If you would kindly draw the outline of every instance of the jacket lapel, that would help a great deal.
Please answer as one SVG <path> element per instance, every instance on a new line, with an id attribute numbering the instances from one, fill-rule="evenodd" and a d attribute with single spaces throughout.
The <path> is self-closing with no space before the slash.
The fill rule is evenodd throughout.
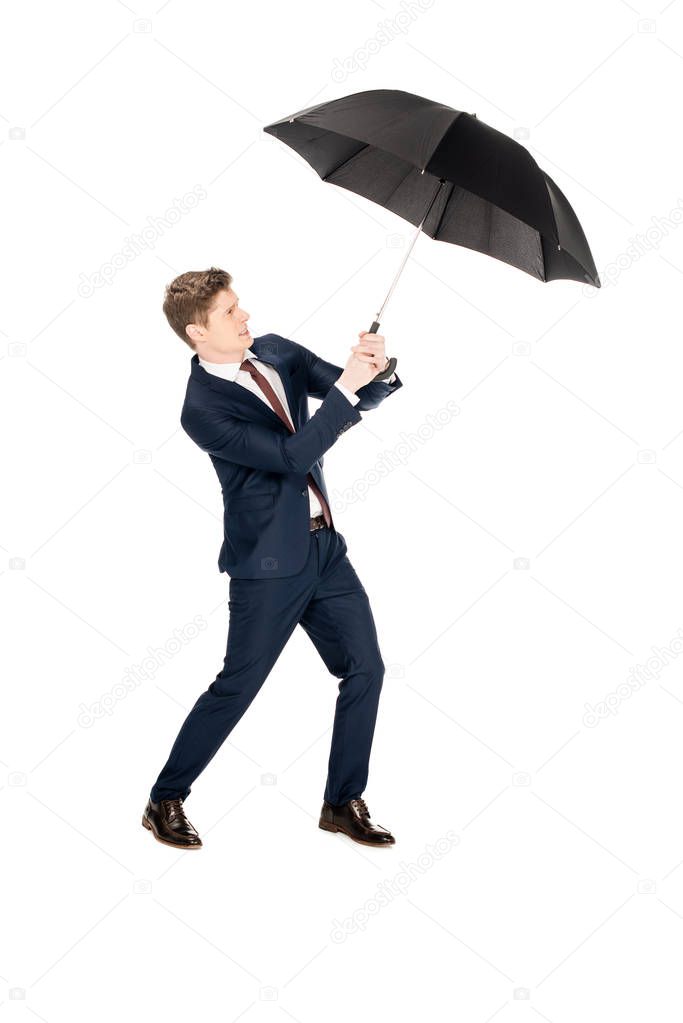
<path id="1" fill-rule="evenodd" d="M 240 383 L 225 379 L 207 371 L 199 363 L 198 353 L 191 358 L 191 374 L 198 382 L 209 387 L 224 398 L 232 414 L 245 419 L 252 420 L 257 416 L 282 429 L 286 429 L 285 425 L 268 403 Z M 258 360 L 266 363 L 274 368 L 280 376 L 286 394 L 289 410 L 295 429 L 298 427 L 296 414 L 297 405 L 293 397 L 292 384 L 283 359 L 278 353 L 272 351 L 273 346 L 269 344 L 261 354 L 263 338 L 255 338 L 249 351 L 257 356 Z"/>

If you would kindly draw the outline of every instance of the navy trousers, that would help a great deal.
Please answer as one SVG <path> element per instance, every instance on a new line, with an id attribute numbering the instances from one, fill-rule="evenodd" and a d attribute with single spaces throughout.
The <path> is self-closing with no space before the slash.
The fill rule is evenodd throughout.
<path id="1" fill-rule="evenodd" d="M 183 724 L 166 762 L 149 795 L 154 802 L 179 796 L 187 799 L 193 782 L 212 759 L 261 688 L 297 624 L 301 625 L 313 642 L 329 672 L 339 680 L 324 800 L 338 806 L 362 794 L 367 783 L 370 753 L 385 668 L 379 649 L 377 635 L 368 597 L 346 553 L 346 542 L 341 534 L 326 527 L 310 532 L 310 549 L 304 569 L 294 576 L 266 579 L 231 578 L 229 588 L 229 627 L 224 667 L 206 691 L 201 694 Z"/>

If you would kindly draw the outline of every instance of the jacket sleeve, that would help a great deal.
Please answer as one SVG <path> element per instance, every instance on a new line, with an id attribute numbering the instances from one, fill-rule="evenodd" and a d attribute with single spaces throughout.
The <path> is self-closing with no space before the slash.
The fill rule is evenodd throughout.
<path id="1" fill-rule="evenodd" d="M 307 393 L 312 397 L 322 398 L 343 372 L 343 368 L 324 360 L 303 346 L 295 342 L 305 363 L 308 379 Z M 397 373 L 393 373 L 394 381 L 391 385 L 386 381 L 372 381 L 360 388 L 356 393 L 360 400 L 356 406 L 359 411 L 367 411 L 375 408 L 387 397 L 392 394 L 403 385 Z"/>
<path id="2" fill-rule="evenodd" d="M 293 434 L 285 435 L 276 430 L 229 416 L 220 411 L 187 405 L 183 408 L 180 421 L 184 430 L 201 449 L 218 458 L 257 469 L 285 474 L 292 473 L 307 474 L 315 462 L 332 446 L 345 430 L 361 421 L 361 415 L 337 387 L 330 386 L 321 405 L 307 423 Z"/>

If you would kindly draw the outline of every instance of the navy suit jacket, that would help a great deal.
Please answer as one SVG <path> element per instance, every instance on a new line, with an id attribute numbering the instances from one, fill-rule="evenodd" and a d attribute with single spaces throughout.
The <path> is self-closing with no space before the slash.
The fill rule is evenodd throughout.
<path id="1" fill-rule="evenodd" d="M 236 578 L 269 578 L 290 576 L 302 570 L 310 547 L 310 509 L 307 476 L 309 472 L 330 505 L 322 469 L 324 454 L 345 431 L 362 420 L 360 412 L 373 409 L 403 385 L 397 374 L 392 385 L 384 381 L 372 381 L 355 392 L 360 400 L 354 407 L 335 384 L 343 369 L 317 356 L 302 345 L 272 333 L 254 339 L 248 351 L 275 368 L 281 377 L 296 432 L 292 434 L 268 404 L 241 384 L 216 376 L 201 367 L 197 353 L 191 358 L 191 370 L 180 420 L 184 430 L 201 449 L 209 454 L 221 484 L 224 504 L 224 537 L 218 560 L 218 570 Z M 323 400 L 313 416 L 309 416 L 308 396 Z"/>

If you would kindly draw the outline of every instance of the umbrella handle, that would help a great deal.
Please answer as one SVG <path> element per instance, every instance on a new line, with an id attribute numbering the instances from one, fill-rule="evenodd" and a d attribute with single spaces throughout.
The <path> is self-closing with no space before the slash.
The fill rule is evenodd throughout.
<path id="1" fill-rule="evenodd" d="M 374 376 L 371 382 L 380 381 L 389 378 L 395 370 L 397 364 L 397 360 L 395 357 L 391 357 L 386 369 Z M 368 333 L 375 334 L 377 333 L 380 325 L 378 321 L 373 321 Z"/>

